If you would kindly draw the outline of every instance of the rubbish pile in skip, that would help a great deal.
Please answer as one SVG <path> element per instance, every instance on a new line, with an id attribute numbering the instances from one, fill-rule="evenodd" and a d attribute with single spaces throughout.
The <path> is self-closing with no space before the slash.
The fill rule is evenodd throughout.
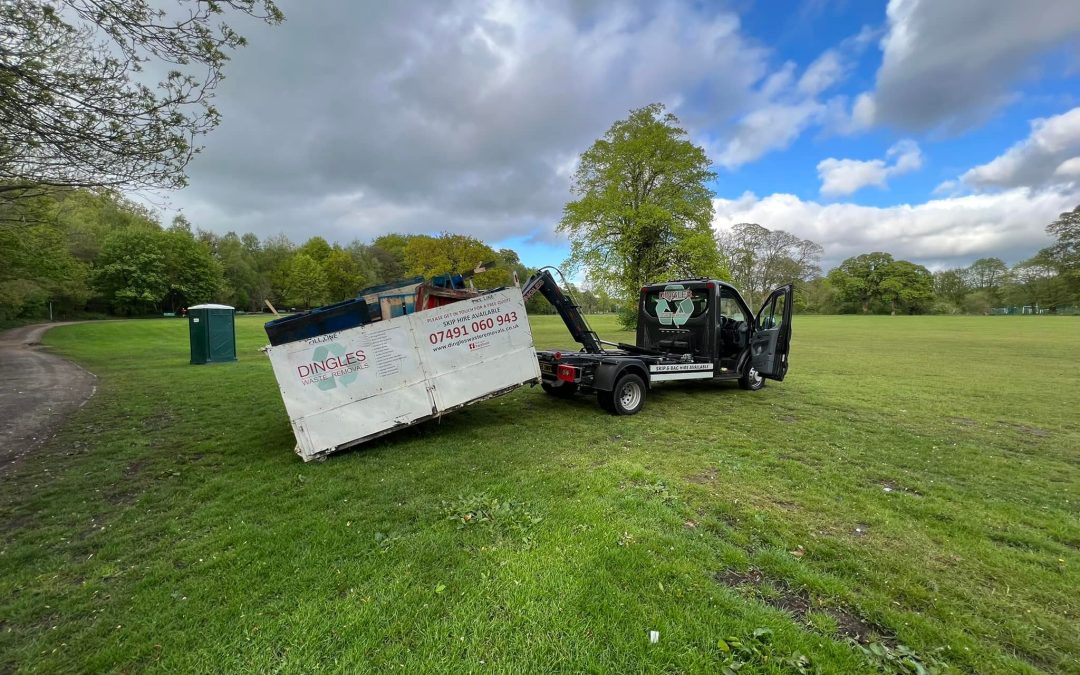
<path id="1" fill-rule="evenodd" d="M 517 287 L 475 289 L 471 278 L 492 266 L 487 264 L 465 273 L 443 275 L 427 279 L 416 277 L 365 288 L 352 299 L 268 322 L 265 327 L 270 343 L 267 351 L 297 442 L 296 451 L 304 461 L 315 460 L 378 437 L 539 380 L 540 374 L 521 291 Z"/>

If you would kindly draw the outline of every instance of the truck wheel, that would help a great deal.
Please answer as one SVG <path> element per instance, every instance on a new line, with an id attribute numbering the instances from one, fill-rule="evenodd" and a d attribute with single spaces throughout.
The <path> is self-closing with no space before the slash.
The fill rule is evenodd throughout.
<path id="1" fill-rule="evenodd" d="M 571 398 L 577 392 L 578 386 L 576 383 L 564 382 L 557 384 L 552 384 L 545 381 L 541 383 L 542 388 L 547 394 L 561 398 Z"/>
<path id="2" fill-rule="evenodd" d="M 603 409 L 615 415 L 632 415 L 637 413 L 644 407 L 646 396 L 646 386 L 641 377 L 634 374 L 628 373 L 621 376 L 616 382 L 613 391 L 607 392 L 601 391 L 597 392 L 598 402 Z"/>
<path id="3" fill-rule="evenodd" d="M 757 391 L 764 387 L 765 383 L 764 379 L 756 370 L 752 365 L 748 365 L 746 370 L 739 380 L 739 385 L 743 390 Z"/>

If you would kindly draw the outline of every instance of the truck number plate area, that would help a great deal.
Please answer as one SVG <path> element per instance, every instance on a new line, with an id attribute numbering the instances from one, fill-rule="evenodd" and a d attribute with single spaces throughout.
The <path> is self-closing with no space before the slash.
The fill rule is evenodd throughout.
<path id="1" fill-rule="evenodd" d="M 539 364 L 541 372 L 546 374 L 553 375 L 555 374 L 555 369 L 553 365 L 549 363 L 542 362 Z"/>

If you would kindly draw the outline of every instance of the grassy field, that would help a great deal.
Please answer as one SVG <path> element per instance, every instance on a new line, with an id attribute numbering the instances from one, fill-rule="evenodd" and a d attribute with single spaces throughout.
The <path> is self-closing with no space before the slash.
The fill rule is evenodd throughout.
<path id="1" fill-rule="evenodd" d="M 915 661 L 929 669 L 988 672 L 1080 672 L 1080 466 L 1080 319 L 1045 317 L 799 317 L 788 379 L 751 394 L 728 384 L 673 384 L 654 389 L 645 412 L 629 419 L 606 416 L 586 397 L 564 402 L 527 388 L 313 464 L 300 463 L 267 359 L 256 350 L 266 342 L 257 316 L 238 320 L 238 364 L 188 366 L 186 322 L 170 320 L 86 324 L 55 329 L 46 342 L 99 375 L 99 392 L 45 448 L 0 478 L 0 672 L 14 671 L 505 672 L 719 672 L 726 666 L 745 672 L 907 672 Z M 534 319 L 537 345 L 563 348 L 571 343 L 554 316 Z M 626 339 L 606 317 L 594 324 L 604 337 Z"/>

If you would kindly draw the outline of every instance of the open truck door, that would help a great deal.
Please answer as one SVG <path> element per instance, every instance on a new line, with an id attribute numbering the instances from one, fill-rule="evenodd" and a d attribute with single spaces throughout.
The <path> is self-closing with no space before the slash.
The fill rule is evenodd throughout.
<path id="1" fill-rule="evenodd" d="M 793 286 L 789 284 L 774 290 L 766 300 L 757 314 L 755 330 L 750 341 L 752 367 L 763 377 L 780 381 L 784 379 L 788 368 L 788 356 L 790 345 L 793 296 Z"/>

